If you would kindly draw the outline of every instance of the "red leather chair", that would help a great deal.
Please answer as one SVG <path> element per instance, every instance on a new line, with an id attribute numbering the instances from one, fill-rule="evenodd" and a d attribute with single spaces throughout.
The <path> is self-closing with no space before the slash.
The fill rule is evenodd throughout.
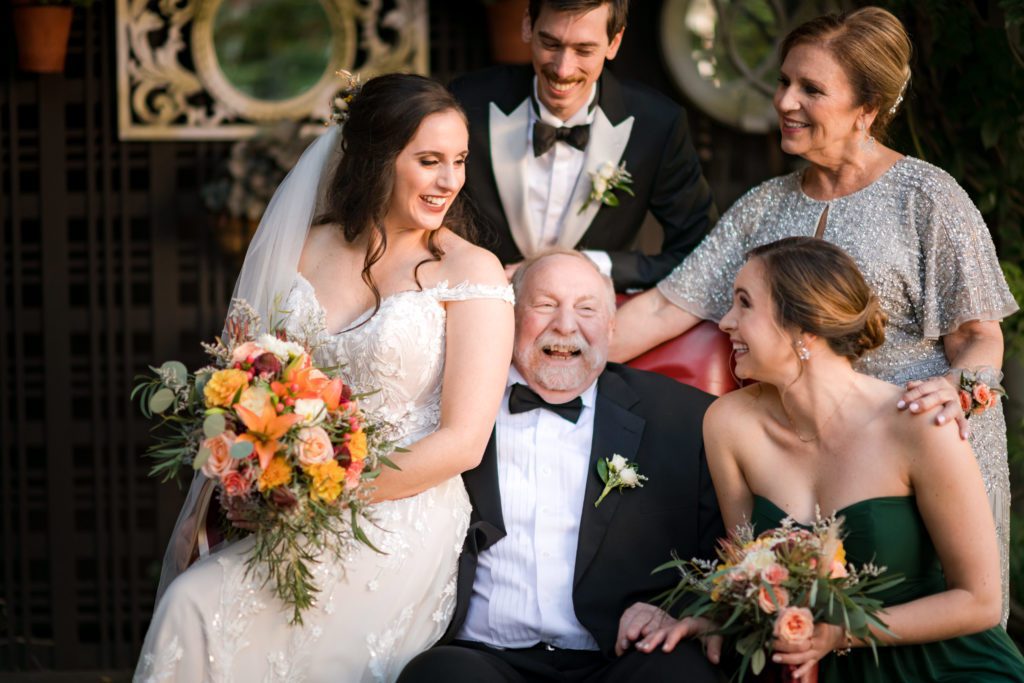
<path id="1" fill-rule="evenodd" d="M 659 373 L 717 396 L 739 388 L 739 384 L 733 372 L 731 344 L 727 335 L 721 331 L 714 322 L 703 321 L 690 330 L 657 346 L 627 363 L 630 367 Z M 620 305 L 630 297 L 619 295 L 618 300 Z"/>

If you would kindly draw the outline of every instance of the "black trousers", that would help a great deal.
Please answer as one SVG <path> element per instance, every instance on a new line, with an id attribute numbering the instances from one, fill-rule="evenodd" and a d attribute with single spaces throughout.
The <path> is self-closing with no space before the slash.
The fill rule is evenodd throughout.
<path id="1" fill-rule="evenodd" d="M 614 660 L 608 660 L 599 651 L 559 650 L 548 651 L 544 648 L 499 650 L 480 643 L 465 641 L 455 641 L 449 645 L 435 647 L 420 654 L 407 665 L 397 683 L 524 683 L 528 682 L 589 683 L 644 682 L 715 683 L 725 678 L 707 661 L 698 642 L 688 641 L 681 643 L 669 654 L 659 650 L 648 654 L 633 650 Z"/>

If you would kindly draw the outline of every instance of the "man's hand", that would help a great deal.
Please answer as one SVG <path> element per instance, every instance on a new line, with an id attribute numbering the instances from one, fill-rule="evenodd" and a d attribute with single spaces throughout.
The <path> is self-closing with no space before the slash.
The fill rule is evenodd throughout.
<path id="1" fill-rule="evenodd" d="M 235 528 L 250 532 L 254 532 L 258 529 L 255 522 L 250 521 L 249 514 L 249 510 L 243 506 L 227 506 L 225 513 L 227 518 Z"/>
<path id="2" fill-rule="evenodd" d="M 906 409 L 915 414 L 925 413 L 937 406 L 941 406 L 941 410 L 936 415 L 934 419 L 937 425 L 942 425 L 954 420 L 958 423 L 958 427 L 961 439 L 966 440 L 970 433 L 968 421 L 964 414 L 960 404 L 958 391 L 949 377 L 945 376 L 935 376 L 922 381 L 911 381 L 907 383 L 906 390 L 897 405 L 900 410 Z"/>
<path id="3" fill-rule="evenodd" d="M 645 637 L 661 628 L 677 623 L 670 615 L 653 605 L 638 602 L 627 608 L 620 619 L 620 623 L 615 648 L 616 655 L 621 656 L 640 638 Z"/>
<path id="4" fill-rule="evenodd" d="M 511 283 L 512 278 L 514 274 L 522 264 L 522 261 L 514 263 L 505 265 L 504 268 L 505 275 Z"/>
<path id="5" fill-rule="evenodd" d="M 698 637 L 704 645 L 706 658 L 712 663 L 717 665 L 720 661 L 723 639 L 721 635 L 710 634 L 716 627 L 715 623 L 705 618 L 686 617 L 678 621 L 666 615 L 661 626 L 650 633 L 640 642 L 635 645 L 638 650 L 649 653 L 653 651 L 660 645 L 663 652 L 672 652 L 679 642 L 687 638 Z"/>

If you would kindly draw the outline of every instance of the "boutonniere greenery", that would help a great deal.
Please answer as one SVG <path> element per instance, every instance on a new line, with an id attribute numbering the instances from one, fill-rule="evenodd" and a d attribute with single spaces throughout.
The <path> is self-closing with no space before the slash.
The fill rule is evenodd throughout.
<path id="1" fill-rule="evenodd" d="M 621 490 L 627 488 L 643 487 L 643 481 L 647 481 L 647 477 L 639 473 L 637 463 L 628 461 L 619 454 L 613 454 L 611 459 L 605 458 L 598 461 L 596 466 L 598 474 L 605 486 L 604 490 L 595 503 L 596 508 L 612 490 Z"/>
<path id="2" fill-rule="evenodd" d="M 617 166 L 612 161 L 606 161 L 595 171 L 589 173 L 591 181 L 591 191 L 578 213 L 582 213 L 593 201 L 612 207 L 618 206 L 620 202 L 619 198 L 615 195 L 615 190 L 620 190 L 632 196 L 636 196 L 631 188 L 632 180 L 631 174 L 625 169 L 625 160 Z"/>

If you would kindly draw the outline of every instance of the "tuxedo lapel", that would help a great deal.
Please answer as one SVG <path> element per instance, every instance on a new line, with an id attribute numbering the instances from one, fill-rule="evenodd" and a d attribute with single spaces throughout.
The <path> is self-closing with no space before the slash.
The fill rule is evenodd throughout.
<path id="1" fill-rule="evenodd" d="M 475 468 L 466 472 L 462 476 L 473 507 L 472 524 L 488 523 L 500 534 L 488 543 L 488 546 L 505 535 L 498 475 L 496 447 L 496 432 L 492 431 L 491 436 L 479 465 Z"/>
<path id="2" fill-rule="evenodd" d="M 608 161 L 618 165 L 628 143 L 634 120 L 631 116 L 614 125 L 600 106 L 596 110 L 582 170 L 577 179 L 565 216 L 558 243 L 562 247 L 573 248 L 582 238 L 602 206 L 601 202 L 590 202 L 586 209 L 580 212 L 591 191 L 591 173 L 595 173 L 602 164 Z"/>
<path id="3" fill-rule="evenodd" d="M 490 147 L 492 168 L 496 185 L 513 240 L 522 254 L 527 257 L 535 252 L 539 240 L 535 227 L 531 224 L 527 207 L 527 175 L 529 154 L 533 153 L 528 148 L 529 138 L 527 134 L 530 118 L 529 112 L 530 100 L 528 96 L 508 115 L 494 101 L 489 104 L 489 119 Z"/>
<path id="4" fill-rule="evenodd" d="M 603 490 L 604 485 L 597 472 L 596 465 L 599 460 L 617 454 L 631 461 L 643 462 L 638 450 L 646 421 L 629 410 L 640 400 L 629 386 L 617 375 L 606 370 L 599 379 L 595 410 L 593 439 L 581 519 L 573 582 L 574 589 L 593 560 L 605 536 L 608 527 L 623 496 L 642 495 L 642 491 L 630 490 L 612 492 L 596 508 L 595 503 Z"/>

